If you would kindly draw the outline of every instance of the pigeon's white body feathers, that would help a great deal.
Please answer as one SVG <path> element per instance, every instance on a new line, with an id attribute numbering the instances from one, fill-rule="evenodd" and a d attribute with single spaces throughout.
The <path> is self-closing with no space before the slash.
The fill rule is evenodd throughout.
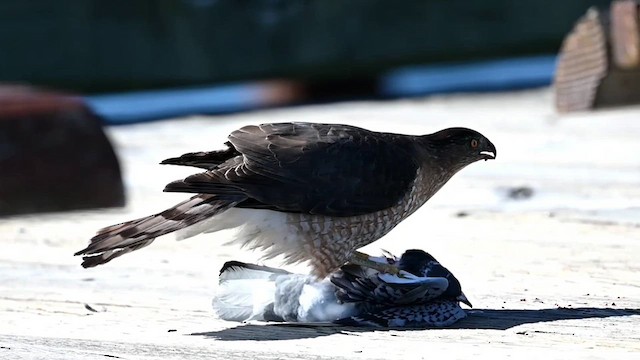
<path id="1" fill-rule="evenodd" d="M 221 272 L 219 287 L 212 302 L 215 313 L 223 320 L 234 321 L 261 321 L 272 320 L 302 322 L 329 322 L 355 314 L 355 304 L 338 304 L 335 294 L 335 289 L 329 280 L 318 281 L 314 276 L 277 272 L 277 269 L 239 263 L 237 266 L 230 266 Z"/>
<path id="2" fill-rule="evenodd" d="M 297 315 L 301 322 L 327 322 L 332 321 L 346 317 L 351 316 L 355 313 L 355 305 L 351 303 L 343 304 L 338 303 L 335 296 L 335 289 L 328 279 L 318 283 L 305 284 L 299 299 L 300 307 Z"/>
<path id="3" fill-rule="evenodd" d="M 275 283 L 261 279 L 236 279 L 220 285 L 217 296 L 213 303 L 214 311 L 218 314 L 221 319 L 232 321 L 264 320 L 263 315 L 264 309 L 272 300 L 269 294 L 275 293 Z"/>

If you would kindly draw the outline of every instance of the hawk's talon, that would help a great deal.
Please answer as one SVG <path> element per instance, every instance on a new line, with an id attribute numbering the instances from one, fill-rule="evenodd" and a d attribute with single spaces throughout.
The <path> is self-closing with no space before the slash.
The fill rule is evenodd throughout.
<path id="1" fill-rule="evenodd" d="M 372 260 L 370 256 L 364 253 L 356 251 L 349 260 L 349 264 L 350 263 L 364 267 L 373 269 L 383 273 L 387 273 L 395 275 L 398 275 L 400 271 L 396 266 L 379 262 Z"/>

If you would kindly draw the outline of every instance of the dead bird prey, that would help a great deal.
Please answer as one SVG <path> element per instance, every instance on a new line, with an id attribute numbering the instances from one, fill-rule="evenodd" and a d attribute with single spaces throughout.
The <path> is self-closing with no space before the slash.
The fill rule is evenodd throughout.
<path id="1" fill-rule="evenodd" d="M 406 327 L 429 327 L 448 326 L 465 317 L 466 313 L 460 306 L 460 301 L 471 306 L 463 293 L 459 282 L 454 275 L 429 254 L 421 250 L 408 250 L 398 259 L 392 256 L 379 258 L 378 260 L 396 267 L 403 273 L 402 277 L 351 264 L 344 265 L 327 279 L 320 280 L 310 275 L 292 274 L 284 270 L 234 261 L 225 263 L 220 272 L 218 292 L 213 301 L 214 310 L 221 319 L 232 321 L 266 321 L 320 323 L 333 323 L 353 326 Z"/>
<path id="2" fill-rule="evenodd" d="M 375 132 L 353 126 L 309 123 L 275 123 L 244 127 L 229 134 L 227 149 L 209 152 L 190 153 L 163 161 L 163 164 L 185 165 L 207 169 L 202 172 L 168 184 L 163 191 L 194 193 L 198 195 L 158 214 L 107 227 L 99 231 L 91 240 L 89 245 L 74 255 L 83 255 L 82 267 L 91 267 L 106 263 L 117 257 L 148 245 L 157 237 L 180 230 L 179 239 L 202 233 L 234 228 L 239 230 L 233 243 L 264 251 L 265 259 L 284 254 L 286 264 L 308 261 L 315 276 L 322 278 L 336 270 L 353 257 L 357 249 L 382 237 L 426 202 L 457 172 L 473 162 L 496 158 L 496 147 L 479 132 L 464 128 L 449 128 L 429 135 L 417 136 Z"/>

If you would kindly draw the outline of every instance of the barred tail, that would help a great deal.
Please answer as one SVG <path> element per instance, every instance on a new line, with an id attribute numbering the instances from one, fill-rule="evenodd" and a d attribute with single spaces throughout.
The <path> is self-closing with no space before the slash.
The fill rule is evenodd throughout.
<path id="1" fill-rule="evenodd" d="M 90 240 L 90 244 L 84 249 L 79 251 L 73 255 L 83 255 L 82 267 L 87 268 L 92 267 L 106 263 L 117 257 L 144 247 L 152 243 L 156 237 L 182 229 L 221 213 L 234 206 L 243 199 L 231 199 L 227 196 L 223 199 L 214 195 L 197 195 L 160 213 L 153 215 L 103 228 Z"/>

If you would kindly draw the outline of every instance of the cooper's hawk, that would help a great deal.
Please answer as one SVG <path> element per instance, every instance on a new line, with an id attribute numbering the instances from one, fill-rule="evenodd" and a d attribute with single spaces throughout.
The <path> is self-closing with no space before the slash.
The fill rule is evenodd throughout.
<path id="1" fill-rule="evenodd" d="M 309 123 L 276 123 L 244 127 L 229 134 L 227 149 L 209 152 L 190 153 L 163 161 L 163 164 L 188 165 L 207 170 L 167 185 L 164 191 L 196 193 L 192 198 L 158 214 L 104 228 L 93 237 L 87 247 L 75 255 L 84 255 L 82 266 L 92 267 L 148 245 L 157 237 L 180 230 L 179 238 L 231 228 L 238 228 L 234 242 L 252 249 L 261 249 L 267 259 L 283 254 L 287 264 L 308 261 L 314 275 L 323 278 L 349 260 L 357 249 L 382 237 L 421 206 L 457 172 L 475 161 L 495 158 L 496 150 L 493 144 L 478 132 L 464 128 L 449 128 L 429 135 L 417 136 L 375 132 L 352 126 Z"/>

